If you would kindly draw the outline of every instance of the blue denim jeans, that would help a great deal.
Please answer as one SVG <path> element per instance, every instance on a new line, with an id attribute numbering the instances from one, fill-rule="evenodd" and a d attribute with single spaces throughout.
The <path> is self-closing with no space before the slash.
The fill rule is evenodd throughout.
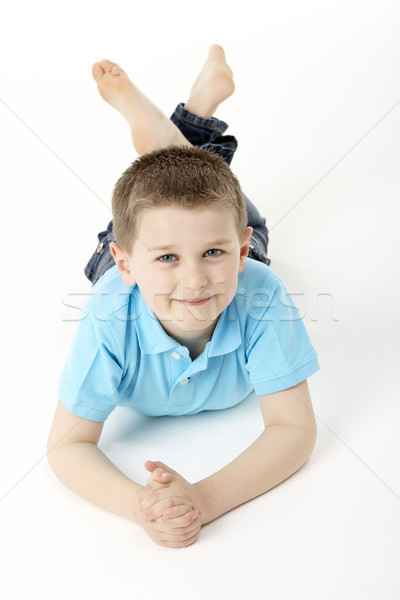
<path id="1" fill-rule="evenodd" d="M 186 110 L 180 103 L 172 114 L 171 120 L 180 130 L 190 143 L 202 149 L 207 149 L 220 155 L 229 165 L 238 146 L 236 138 L 229 135 L 223 135 L 228 127 L 226 123 L 213 117 L 209 118 L 202 118 Z M 108 225 L 107 230 L 98 233 L 98 245 L 84 270 L 86 275 L 93 285 L 110 268 L 115 265 L 115 263 L 109 248 L 111 242 L 115 241 L 111 221 Z M 247 211 L 248 225 L 254 229 L 250 241 L 249 257 L 269 265 L 271 260 L 267 258 L 268 238 L 268 232 L 265 219 L 261 216 L 257 209 L 243 193 Z"/>

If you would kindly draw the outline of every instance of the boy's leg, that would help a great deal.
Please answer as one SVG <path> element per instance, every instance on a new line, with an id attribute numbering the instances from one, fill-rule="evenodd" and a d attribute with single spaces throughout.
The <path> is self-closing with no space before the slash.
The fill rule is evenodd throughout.
<path id="1" fill-rule="evenodd" d="M 106 271 L 115 266 L 115 262 L 110 250 L 110 244 L 115 241 L 112 228 L 112 220 L 108 225 L 107 230 L 103 231 L 98 234 L 98 244 L 95 251 L 89 260 L 84 270 L 85 275 L 91 282 L 93 286 Z"/>
<path id="2" fill-rule="evenodd" d="M 133 144 L 139 155 L 170 145 L 194 145 L 199 146 L 211 142 L 226 130 L 227 124 L 212 118 L 214 112 L 220 104 L 233 93 L 235 87 L 232 72 L 226 61 L 223 49 L 217 45 L 212 45 L 206 60 L 192 87 L 185 106 L 181 105 L 170 120 L 131 82 L 125 72 L 116 64 L 106 59 L 93 65 L 92 74 L 97 83 L 100 95 L 126 118 L 130 126 Z"/>
<path id="3" fill-rule="evenodd" d="M 247 224 L 253 228 L 253 232 L 251 236 L 250 241 L 248 257 L 264 263 L 270 266 L 271 260 L 267 256 L 269 237 L 269 232 L 266 226 L 266 219 L 261 216 L 258 210 L 245 194 L 243 193 L 247 211 Z"/>
<path id="4" fill-rule="evenodd" d="M 204 118 L 190 111 L 186 108 L 187 104 L 180 103 L 176 108 L 170 119 L 192 145 L 215 152 L 221 156 L 229 165 L 238 146 L 236 137 L 229 135 L 222 135 L 228 127 L 227 123 L 213 117 L 208 118 Z"/>
<path id="5" fill-rule="evenodd" d="M 190 91 L 189 98 L 185 104 L 179 104 L 172 115 L 171 120 L 191 144 L 218 153 L 229 165 L 237 146 L 237 140 L 232 136 L 223 136 L 228 127 L 226 123 L 213 117 L 214 113 L 220 104 L 234 92 L 235 86 L 232 71 L 226 61 L 224 50 L 221 46 L 211 45 L 207 58 Z"/>
<path id="6" fill-rule="evenodd" d="M 179 130 L 130 80 L 127 75 L 120 66 L 106 59 L 93 65 L 92 74 L 97 83 L 100 95 L 106 101 L 125 117 L 130 127 L 133 144 L 139 155 L 170 145 L 191 145 Z"/>

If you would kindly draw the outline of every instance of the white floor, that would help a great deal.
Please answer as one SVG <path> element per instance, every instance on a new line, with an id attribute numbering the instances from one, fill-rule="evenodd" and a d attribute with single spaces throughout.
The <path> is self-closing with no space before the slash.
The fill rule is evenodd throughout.
<path id="1" fill-rule="evenodd" d="M 5 600 L 24 599 L 38 593 L 43 599 L 174 598 L 400 599 L 400 456 L 398 375 L 399 369 L 399 168 L 400 163 L 399 4 L 389 0 L 362 0 L 259 2 L 205 1 L 199 6 L 177 2 L 51 2 L 17 3 L 5 2 L 0 12 L 1 84 L 0 95 L 3 237 L 1 380 L 2 384 L 0 515 L 0 597 Z M 178 552 L 159 547 L 128 522 L 90 506 L 62 487 L 51 473 L 45 457 L 46 440 L 56 401 L 56 385 L 90 284 L 81 271 L 96 242 L 96 234 L 109 222 L 112 184 L 134 158 L 125 122 L 99 99 L 90 72 L 92 62 L 107 57 L 120 62 L 141 88 L 168 113 L 184 97 L 212 42 L 222 43 L 235 73 L 237 92 L 216 115 L 229 122 L 241 145 L 232 165 L 247 193 L 268 219 L 272 265 L 296 300 L 320 358 L 321 370 L 309 380 L 319 431 L 318 444 L 304 469 L 275 489 L 205 527 L 196 545 Z M 106 425 L 100 447 L 127 473 L 144 484 L 146 458 L 165 460 L 193 482 L 225 464 L 253 440 L 262 427 L 256 397 L 229 411 L 176 419 L 146 419 L 116 410 Z"/>

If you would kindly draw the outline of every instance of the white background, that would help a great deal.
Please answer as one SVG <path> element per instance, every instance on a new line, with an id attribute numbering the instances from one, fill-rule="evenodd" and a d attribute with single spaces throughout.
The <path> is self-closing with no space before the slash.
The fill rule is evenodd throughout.
<path id="1" fill-rule="evenodd" d="M 203 0 L 200 4 L 158 0 L 149 1 L 2 1 L 0 17 L 0 112 L 2 225 L 1 360 L 0 598 L 7 600 L 37 596 L 46 599 L 214 598 L 399 599 L 400 502 L 398 374 L 399 368 L 399 282 L 398 261 L 400 132 L 399 37 L 399 3 L 387 0 L 268 1 Z M 110 200 L 113 183 L 135 157 L 125 121 L 100 99 L 91 76 L 91 63 L 106 57 L 121 63 L 134 82 L 168 114 L 186 96 L 211 43 L 222 43 L 235 74 L 237 90 L 216 115 L 228 122 L 240 145 L 232 166 L 245 190 L 266 217 L 270 232 L 271 267 L 281 276 L 300 309 L 319 356 L 321 370 L 308 380 L 320 430 L 317 445 L 306 466 L 282 485 L 206 526 L 196 544 L 182 551 L 157 547 L 140 529 L 77 498 L 56 481 L 45 459 L 46 441 L 56 402 L 56 387 L 89 286 L 82 269 L 96 245 L 96 235 L 110 220 Z M 228 411 L 175 419 L 146 419 L 118 409 L 105 426 L 101 447 L 127 474 L 145 483 L 145 459 L 163 460 L 194 482 L 235 458 L 261 431 L 261 418 L 255 397 Z"/>

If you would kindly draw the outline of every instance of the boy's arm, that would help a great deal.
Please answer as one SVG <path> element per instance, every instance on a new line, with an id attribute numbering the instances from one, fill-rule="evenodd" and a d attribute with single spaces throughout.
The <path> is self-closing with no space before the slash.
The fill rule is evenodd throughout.
<path id="1" fill-rule="evenodd" d="M 143 488 L 126 477 L 101 451 L 97 446 L 103 427 L 104 423 L 91 421 L 72 414 L 66 409 L 62 402 L 58 401 L 47 445 L 47 455 L 50 466 L 59 480 L 68 488 L 86 500 L 103 509 L 138 523 L 140 518 L 136 510 L 138 495 Z"/>
<path id="2" fill-rule="evenodd" d="M 307 382 L 305 380 L 296 386 L 280 392 L 260 397 L 260 402 L 265 428 L 256 441 L 231 463 L 213 475 L 197 483 L 196 486 L 205 502 L 204 514 L 206 523 L 241 504 L 266 492 L 290 476 L 304 464 L 313 450 L 316 439 L 316 424 Z"/>
<path id="3" fill-rule="evenodd" d="M 253 444 L 228 465 L 216 473 L 192 485 L 186 482 L 187 494 L 191 496 L 194 505 L 202 512 L 203 524 L 211 521 L 239 505 L 266 492 L 287 478 L 303 465 L 311 453 L 316 441 L 316 424 L 307 382 L 306 380 L 295 386 L 280 392 L 259 397 L 264 421 L 265 429 Z M 165 500 L 161 501 L 163 489 L 142 501 L 141 505 L 148 519 L 157 514 L 157 502 L 166 509 Z M 175 481 L 183 488 L 182 480 L 173 476 L 170 488 Z M 183 496 L 183 489 L 176 491 Z"/>
<path id="4" fill-rule="evenodd" d="M 200 517 L 190 509 L 190 503 L 183 498 L 176 498 L 175 503 L 181 507 L 181 515 L 171 523 L 163 520 L 148 522 L 143 520 L 139 506 L 139 494 L 149 486 L 144 487 L 127 478 L 97 447 L 104 423 L 92 421 L 71 414 L 59 400 L 48 439 L 47 454 L 49 464 L 60 481 L 72 491 L 91 503 L 103 509 L 123 517 L 141 526 L 153 540 L 161 545 L 172 547 L 183 547 L 192 543 L 197 539 L 201 524 Z M 171 475 L 162 469 L 158 469 L 151 478 L 150 488 L 154 490 L 166 484 L 171 480 Z M 188 505 L 185 513 L 182 506 L 186 501 Z"/>

